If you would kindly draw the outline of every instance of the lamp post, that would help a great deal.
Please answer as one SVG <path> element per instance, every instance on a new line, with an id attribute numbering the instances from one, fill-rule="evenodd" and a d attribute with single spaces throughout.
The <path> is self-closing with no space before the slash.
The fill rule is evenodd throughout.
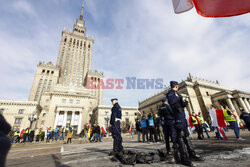
<path id="1" fill-rule="evenodd" d="M 32 127 L 32 125 L 35 120 L 37 120 L 37 115 L 35 114 L 29 114 L 28 119 L 30 122 L 30 130 Z"/>
<path id="2" fill-rule="evenodd" d="M 109 135 L 108 130 L 108 125 L 109 119 L 109 115 L 108 112 L 104 118 L 106 122 L 106 124 L 107 136 L 108 138 L 108 133 Z"/>

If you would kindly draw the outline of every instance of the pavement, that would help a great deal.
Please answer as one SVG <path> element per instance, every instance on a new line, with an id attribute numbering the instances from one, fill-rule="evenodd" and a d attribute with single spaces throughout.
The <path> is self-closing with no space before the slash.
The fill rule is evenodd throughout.
<path id="1" fill-rule="evenodd" d="M 118 162 L 112 162 L 108 155 L 112 148 L 112 138 L 108 138 L 99 143 L 87 143 L 80 140 L 73 140 L 73 144 L 63 144 L 62 142 L 46 143 L 37 143 L 17 144 L 12 146 L 7 158 L 7 167 L 100 167 L 119 167 L 123 165 Z M 231 167 L 245 167 L 250 166 L 250 132 L 246 130 L 241 132 L 241 136 L 247 140 L 243 141 L 236 141 L 233 131 L 231 130 L 227 131 L 228 140 L 215 140 L 213 132 L 210 132 L 211 139 L 197 140 L 195 134 L 192 141 L 195 147 L 196 152 L 204 156 L 205 161 L 201 163 L 194 162 L 194 166 L 205 167 L 213 166 L 218 167 L 224 166 Z M 133 141 L 126 136 L 125 135 L 123 145 L 126 150 L 153 151 L 164 147 L 164 143 L 140 143 L 135 140 L 136 136 L 135 135 Z M 169 164 L 165 162 L 149 164 L 136 164 L 135 167 L 151 166 L 156 167 L 160 166 L 177 167 L 183 165 Z"/>

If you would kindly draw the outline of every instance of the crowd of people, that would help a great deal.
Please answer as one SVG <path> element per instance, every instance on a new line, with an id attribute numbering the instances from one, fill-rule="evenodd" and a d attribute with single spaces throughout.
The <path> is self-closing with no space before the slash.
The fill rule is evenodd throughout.
<path id="1" fill-rule="evenodd" d="M 142 115 L 140 120 L 136 118 L 135 128 L 136 126 L 136 131 L 138 139 L 138 142 L 156 142 L 165 141 L 164 138 L 164 120 L 160 119 L 162 118 L 156 114 L 149 113 L 147 116 L 143 115 Z M 197 138 L 198 140 L 202 140 L 206 137 L 204 137 L 204 132 L 205 132 L 208 139 L 210 138 L 209 131 L 214 131 L 215 135 L 215 136 L 218 140 L 221 139 L 225 139 L 221 134 L 220 136 L 220 132 L 219 128 L 217 124 L 213 124 L 213 120 L 210 116 L 210 114 L 208 114 L 208 118 L 206 122 L 202 116 L 201 112 L 196 113 L 192 112 L 191 118 L 190 118 L 194 128 L 190 128 L 191 130 L 191 136 L 193 132 L 194 133 L 197 133 Z M 223 113 L 224 119 L 227 126 L 221 128 L 226 138 L 226 132 L 230 129 L 234 130 L 235 135 L 238 141 L 239 140 L 244 140 L 244 139 L 240 137 L 240 129 L 244 130 L 247 129 L 250 131 L 250 113 L 245 112 L 241 107 L 240 109 L 241 113 L 240 118 L 245 122 L 237 122 L 237 116 L 233 114 L 231 110 L 227 107 L 229 106 L 224 106 Z M 215 106 L 212 105 L 209 111 L 214 110 L 216 110 Z"/>

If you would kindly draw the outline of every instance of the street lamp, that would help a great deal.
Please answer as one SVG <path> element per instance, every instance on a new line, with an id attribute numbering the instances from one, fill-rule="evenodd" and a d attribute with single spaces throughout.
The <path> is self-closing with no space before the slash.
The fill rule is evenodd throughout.
<path id="1" fill-rule="evenodd" d="M 106 115 L 104 118 L 106 122 L 106 131 L 108 128 L 108 124 L 110 117 L 109 119 L 109 114 L 107 112 Z M 107 138 L 108 136 L 108 130 L 107 132 Z"/>
<path id="2" fill-rule="evenodd" d="M 30 122 L 30 130 L 32 127 L 33 122 L 37 120 L 37 115 L 35 114 L 29 114 L 28 119 Z"/>

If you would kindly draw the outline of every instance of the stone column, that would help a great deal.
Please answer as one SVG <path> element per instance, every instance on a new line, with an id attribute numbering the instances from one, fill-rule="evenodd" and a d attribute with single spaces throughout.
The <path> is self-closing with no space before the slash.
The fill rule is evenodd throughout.
<path id="1" fill-rule="evenodd" d="M 236 108 L 237 113 L 240 115 L 241 113 L 238 105 L 236 101 L 234 100 L 232 100 L 233 103 L 235 108 Z"/>
<path id="2" fill-rule="evenodd" d="M 72 127 L 74 124 L 75 111 L 72 111 L 71 124 Z"/>
<path id="3" fill-rule="evenodd" d="M 66 128 L 67 115 L 67 111 L 64 111 L 63 126 L 64 127 Z"/>
<path id="4" fill-rule="evenodd" d="M 220 107 L 217 109 L 222 109 L 224 108 L 220 105 L 219 101 L 215 101 L 214 104 L 217 106 L 215 107 Z"/>
<path id="5" fill-rule="evenodd" d="M 248 110 L 242 98 L 239 98 L 237 99 L 243 109 L 247 112 L 248 112 Z"/>
<path id="6" fill-rule="evenodd" d="M 82 118 L 82 112 L 80 112 L 79 115 L 79 120 L 77 133 L 79 134 L 81 132 L 81 128 Z"/>
<path id="7" fill-rule="evenodd" d="M 235 107 L 234 107 L 232 102 L 230 98 L 229 98 L 227 99 L 226 100 L 226 101 L 228 105 L 229 108 L 235 112 L 236 111 Z"/>
<path id="8" fill-rule="evenodd" d="M 54 130 L 56 128 L 58 121 L 59 115 L 59 111 L 56 111 L 56 115 L 54 125 Z"/>
<path id="9" fill-rule="evenodd" d="M 248 112 L 250 112 L 250 106 L 248 101 L 247 98 L 244 98 L 244 102 L 245 102 L 247 109 L 248 107 Z"/>

